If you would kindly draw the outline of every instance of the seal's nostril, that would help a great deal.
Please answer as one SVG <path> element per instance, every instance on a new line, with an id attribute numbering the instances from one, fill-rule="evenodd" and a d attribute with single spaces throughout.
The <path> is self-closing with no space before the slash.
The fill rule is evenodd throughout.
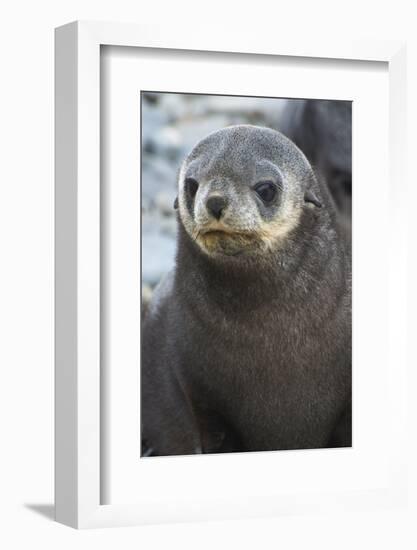
<path id="1" fill-rule="evenodd" d="M 213 196 L 208 199 L 206 203 L 206 207 L 209 213 L 218 220 L 221 218 L 227 205 L 227 200 L 220 196 Z"/>

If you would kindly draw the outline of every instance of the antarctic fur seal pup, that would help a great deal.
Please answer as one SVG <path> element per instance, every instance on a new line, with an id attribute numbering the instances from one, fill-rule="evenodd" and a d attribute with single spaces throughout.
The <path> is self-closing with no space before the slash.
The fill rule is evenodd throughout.
<path id="1" fill-rule="evenodd" d="M 247 125 L 225 127 L 209 135 L 195 146 L 183 163 L 178 177 L 178 243 L 175 269 L 157 287 L 145 317 L 142 329 L 141 390 L 142 456 L 217 452 L 320 448 L 351 445 L 351 283 L 350 248 L 338 226 L 335 208 L 327 188 L 317 181 L 306 157 L 288 138 L 271 129 Z"/>

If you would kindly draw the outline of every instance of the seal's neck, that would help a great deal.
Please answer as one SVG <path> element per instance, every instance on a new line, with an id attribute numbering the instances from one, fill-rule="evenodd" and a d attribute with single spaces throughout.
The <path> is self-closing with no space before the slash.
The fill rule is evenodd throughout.
<path id="1" fill-rule="evenodd" d="M 192 240 L 180 223 L 179 226 L 176 278 L 177 284 L 182 286 L 184 291 L 180 295 L 187 295 L 191 299 L 193 294 L 203 295 L 208 301 L 227 303 L 229 308 L 234 304 L 238 309 L 239 305 L 246 307 L 248 294 L 250 291 L 251 305 L 254 307 L 270 300 L 271 296 L 276 296 L 288 291 L 298 267 L 299 261 L 293 249 L 291 256 L 284 248 L 261 255 L 218 258 L 211 257 L 201 250 L 198 244 Z"/>

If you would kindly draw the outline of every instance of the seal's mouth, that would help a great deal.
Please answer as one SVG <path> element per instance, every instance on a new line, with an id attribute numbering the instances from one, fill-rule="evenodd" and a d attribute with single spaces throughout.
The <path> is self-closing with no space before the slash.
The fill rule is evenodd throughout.
<path id="1" fill-rule="evenodd" d="M 229 228 L 225 228 L 209 228 L 203 229 L 197 232 L 195 239 L 202 249 L 203 248 L 208 254 L 218 254 L 230 256 L 236 256 L 252 249 L 257 241 L 257 236 L 253 233 L 233 230 Z"/>
<path id="2" fill-rule="evenodd" d="M 226 225 L 222 223 L 216 223 L 201 228 L 197 231 L 198 235 L 202 236 L 225 237 L 223 238 L 232 237 L 244 236 L 246 237 L 253 236 L 253 232 L 247 230 L 235 229 Z"/>

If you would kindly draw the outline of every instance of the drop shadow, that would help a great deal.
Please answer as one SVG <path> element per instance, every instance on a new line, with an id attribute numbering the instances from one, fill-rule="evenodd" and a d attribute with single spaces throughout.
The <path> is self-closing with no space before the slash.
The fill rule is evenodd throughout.
<path id="1" fill-rule="evenodd" d="M 52 521 L 55 521 L 55 508 L 53 504 L 29 504 L 27 503 L 23 505 L 28 509 Z"/>

